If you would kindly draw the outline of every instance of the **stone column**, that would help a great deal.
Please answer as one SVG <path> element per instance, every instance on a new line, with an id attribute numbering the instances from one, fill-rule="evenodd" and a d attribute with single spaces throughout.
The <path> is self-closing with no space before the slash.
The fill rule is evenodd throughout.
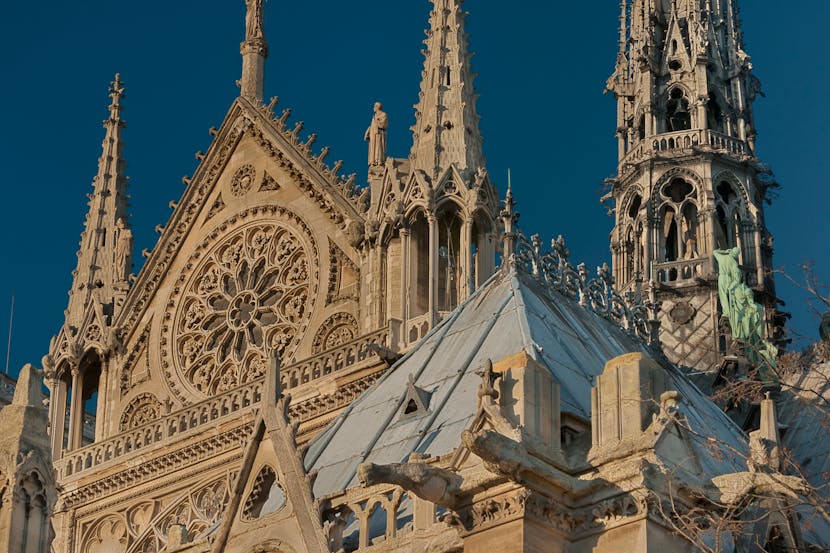
<path id="1" fill-rule="evenodd" d="M 30 501 L 28 517 L 28 528 L 24 553 L 45 553 L 44 541 L 45 535 L 45 527 L 46 517 L 44 499 L 37 497 Z"/>
<path id="2" fill-rule="evenodd" d="M 66 382 L 64 378 L 55 377 L 52 382 L 52 396 L 50 402 L 50 432 L 52 456 L 54 460 L 60 459 L 62 453 L 64 436 L 66 423 L 66 401 L 67 389 Z"/>
<path id="3" fill-rule="evenodd" d="M 98 396 L 96 406 L 96 417 L 94 439 L 96 442 L 102 440 L 106 432 L 105 426 L 107 420 L 106 415 L 108 411 L 107 406 L 108 396 L 109 398 L 108 389 L 108 370 L 110 363 L 110 356 L 107 355 L 101 358 L 101 368 L 98 386 Z"/>
<path id="4" fill-rule="evenodd" d="M 82 381 L 79 367 L 76 365 L 71 367 L 72 382 L 71 393 L 70 419 L 68 433 L 67 450 L 73 450 L 78 448 L 82 445 L 83 427 L 83 390 Z"/>
<path id="5" fill-rule="evenodd" d="M 472 225 L 469 220 L 465 220 L 462 224 L 460 244 L 460 256 L 461 266 L 463 273 L 461 277 L 462 286 L 460 291 L 458 300 L 459 304 L 465 300 L 472 292 L 475 288 L 475 284 L 472 279 L 473 277 L 473 269 L 472 246 L 473 242 L 472 231 Z"/>
<path id="6" fill-rule="evenodd" d="M 436 324 L 437 320 L 437 313 L 436 308 L 438 284 L 438 274 L 439 260 L 438 256 L 439 242 L 439 230 L 437 218 L 433 213 L 428 214 L 429 236 L 429 280 L 428 303 L 429 324 L 430 328 Z"/>
<path id="7" fill-rule="evenodd" d="M 400 276 L 401 282 L 401 317 L 403 321 L 408 321 L 411 313 L 410 304 L 411 299 L 410 294 L 410 282 L 412 270 L 411 245 L 411 232 L 409 228 L 403 228 L 400 230 L 401 244 L 401 264 L 400 262 L 401 272 Z M 405 335 L 404 340 L 405 343 L 407 339 Z M 406 328 L 403 333 L 406 334 Z"/>

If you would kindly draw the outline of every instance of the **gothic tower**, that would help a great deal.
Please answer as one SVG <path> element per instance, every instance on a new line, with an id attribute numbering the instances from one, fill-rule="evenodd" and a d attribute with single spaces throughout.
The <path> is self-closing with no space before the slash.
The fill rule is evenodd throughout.
<path id="1" fill-rule="evenodd" d="M 611 237 L 614 276 L 620 289 L 636 291 L 653 282 L 661 302 L 661 340 L 671 361 L 706 371 L 716 368 L 730 343 L 721 323 L 717 294 L 717 269 L 711 253 L 717 249 L 739 247 L 745 279 L 766 311 L 768 337 L 776 333 L 776 299 L 772 274 L 772 237 L 766 228 L 763 206 L 769 188 L 776 185 L 768 169 L 758 161 L 755 151 L 756 131 L 752 105 L 761 88 L 744 49 L 737 0 L 622 0 L 621 5 L 619 51 L 615 71 L 607 85 L 618 101 L 617 133 L 619 145 L 619 165 L 609 196 L 614 202 L 615 224 Z"/>
<path id="2" fill-rule="evenodd" d="M 369 212 L 369 237 L 372 244 L 369 261 L 387 277 L 370 291 L 375 321 L 381 324 L 391 323 L 399 347 L 414 344 L 445 315 L 451 311 L 494 272 L 498 197 L 485 168 L 470 58 L 462 0 L 434 0 L 423 51 L 425 58 L 413 130 L 413 144 L 408 158 L 402 159 L 375 155 L 370 161 L 371 206 Z M 374 122 L 367 139 L 377 126 Z"/>
<path id="3" fill-rule="evenodd" d="M 58 458 L 63 450 L 77 449 L 93 438 L 101 436 L 102 424 L 93 427 L 93 420 L 84 413 L 84 403 L 91 401 L 96 402 L 99 419 L 105 411 L 108 364 L 117 346 L 113 323 L 123 304 L 129 288 L 133 240 L 129 226 L 126 163 L 123 159 L 122 129 L 126 126 L 121 117 L 121 101 L 124 96 L 124 86 L 117 74 L 109 90 L 110 99 L 109 116 L 104 122 L 105 134 L 97 174 L 93 182 L 93 193 L 88 195 L 89 208 L 79 246 L 77 268 L 72 272 L 73 280 L 63 326 L 51 343 L 49 353 L 43 360 L 46 382 L 51 391 L 50 416 L 53 455 Z"/>

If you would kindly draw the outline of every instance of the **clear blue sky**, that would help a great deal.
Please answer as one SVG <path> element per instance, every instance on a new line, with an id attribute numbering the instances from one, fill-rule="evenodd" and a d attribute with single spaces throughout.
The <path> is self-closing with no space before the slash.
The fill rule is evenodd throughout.
<path id="1" fill-rule="evenodd" d="M 184 189 L 179 179 L 195 170 L 194 152 L 210 145 L 209 126 L 218 126 L 236 93 L 244 15 L 244 0 L 146 0 L 139 2 L 41 0 L 37 3 L 5 1 L 0 4 L 0 58 L 2 65 L 0 155 L 4 196 L 0 232 L 4 244 L 0 280 L 0 351 L 4 362 L 10 297 L 17 295 L 10 372 L 26 362 L 39 363 L 62 320 L 91 181 L 96 172 L 108 102 L 107 85 L 117 71 L 128 85 L 124 111 L 136 253 L 155 244 L 154 227 L 169 218 L 168 200 L 178 199 Z M 567 2 L 467 0 L 470 30 L 488 168 L 503 193 L 507 168 L 511 167 L 524 231 L 549 237 L 564 233 L 574 257 L 594 266 L 608 259 L 608 236 L 612 222 L 599 202 L 601 184 L 616 168 L 615 101 L 601 93 L 615 61 L 619 0 Z M 330 159 L 344 159 L 346 172 L 365 175 L 365 144 L 362 139 L 375 100 L 383 101 L 391 118 L 390 155 L 407 155 L 422 62 L 420 51 L 430 4 L 422 0 L 385 0 L 293 2 L 269 1 L 266 8 L 271 55 L 267 63 L 266 97 L 277 95 L 331 151 Z M 768 97 L 756 103 L 760 158 L 771 165 L 784 189 L 766 213 L 776 240 L 775 263 L 797 276 L 803 260 L 815 260 L 819 273 L 830 281 L 830 220 L 826 190 L 830 173 L 830 107 L 826 33 L 830 1 L 806 0 L 794 7 L 776 0 L 743 0 L 742 9 L 747 47 Z M 798 289 L 779 280 L 779 292 L 794 314 L 794 329 L 814 339 L 817 325 Z"/>

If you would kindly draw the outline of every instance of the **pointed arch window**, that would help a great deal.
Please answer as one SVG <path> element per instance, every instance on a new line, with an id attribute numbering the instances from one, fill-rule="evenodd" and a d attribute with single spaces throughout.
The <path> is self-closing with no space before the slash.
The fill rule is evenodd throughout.
<path id="1" fill-rule="evenodd" d="M 726 180 L 722 180 L 716 187 L 716 225 L 715 240 L 717 249 L 726 249 L 736 247 L 742 248 L 742 205 L 734 185 Z"/>
<path id="2" fill-rule="evenodd" d="M 689 101 L 685 96 L 681 88 L 676 87 L 670 90 L 666 106 L 666 127 L 669 132 L 683 131 L 691 129 L 691 117 L 689 109 Z"/>
<path id="3" fill-rule="evenodd" d="M 697 195 L 693 186 L 683 178 L 674 178 L 661 191 L 660 196 L 662 203 L 659 210 L 660 218 L 660 242 L 661 262 L 670 262 L 695 259 L 700 255 L 697 241 L 698 217 Z"/>

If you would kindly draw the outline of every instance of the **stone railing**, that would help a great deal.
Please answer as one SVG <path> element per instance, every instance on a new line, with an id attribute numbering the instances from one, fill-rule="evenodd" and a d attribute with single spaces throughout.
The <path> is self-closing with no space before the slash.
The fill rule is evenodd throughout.
<path id="1" fill-rule="evenodd" d="M 179 437 L 215 421 L 231 415 L 237 416 L 252 409 L 261 401 L 264 388 L 264 376 L 217 396 L 189 406 L 146 424 L 131 429 L 113 437 L 64 454 L 55 464 L 59 477 L 64 478 L 90 469 L 172 437 Z M 378 356 L 369 345 L 374 344 L 388 346 L 389 330 L 383 329 L 324 352 L 306 360 L 287 366 L 281 370 L 282 389 L 292 389 Z"/>
<path id="2" fill-rule="evenodd" d="M 692 130 L 663 133 L 641 140 L 626 154 L 620 165 L 624 166 L 637 163 L 658 152 L 670 152 L 701 147 L 707 147 L 712 149 L 725 151 L 736 156 L 749 155 L 747 143 L 741 140 L 716 131 L 696 129 Z"/>
<path id="3" fill-rule="evenodd" d="M 95 443 L 71 452 L 65 452 L 62 458 L 54 463 L 58 476 L 64 478 L 90 469 L 172 437 L 183 435 L 197 428 L 227 416 L 247 410 L 260 401 L 264 386 L 264 378 L 260 378 L 218 396 L 202 401 L 149 423 L 131 429 L 112 438 Z"/>
<path id="4" fill-rule="evenodd" d="M 406 332 L 405 337 L 407 344 L 414 344 L 424 337 L 429 331 L 431 327 L 430 322 L 430 313 L 427 313 L 411 319 L 406 322 Z"/>
<path id="5" fill-rule="evenodd" d="M 687 260 L 682 260 L 653 264 L 652 269 L 651 280 L 660 283 L 681 283 L 695 280 L 697 278 L 705 278 L 711 271 L 711 260 L 708 256 L 706 257 Z"/>
<path id="6" fill-rule="evenodd" d="M 282 389 L 291 389 L 326 376 L 362 362 L 376 355 L 371 346 L 376 345 L 390 347 L 390 338 L 388 329 L 385 329 L 360 337 L 352 341 L 320 353 L 313 357 L 286 367 L 281 371 Z"/>

